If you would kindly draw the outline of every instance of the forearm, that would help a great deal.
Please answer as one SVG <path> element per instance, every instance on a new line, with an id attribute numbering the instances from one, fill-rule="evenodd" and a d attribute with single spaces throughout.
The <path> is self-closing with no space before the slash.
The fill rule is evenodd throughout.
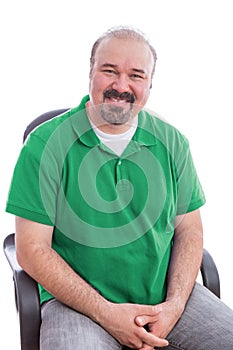
<path id="1" fill-rule="evenodd" d="M 151 333 L 157 336 L 164 338 L 170 333 L 181 316 L 194 285 L 197 276 L 201 261 L 203 248 L 202 239 L 202 228 L 199 210 L 185 215 L 183 218 L 178 217 L 175 226 L 174 243 L 171 256 L 167 278 L 167 296 L 165 301 L 159 305 L 160 309 L 160 313 L 155 317 L 150 317 L 145 314 L 136 318 L 135 322 L 139 325 L 143 326 L 147 325 Z M 141 349 L 152 350 L 150 346 L 145 346 Z"/>
<path id="2" fill-rule="evenodd" d="M 184 223 L 177 224 L 177 227 L 175 232 L 174 241 L 167 279 L 168 287 L 166 301 L 175 301 L 178 306 L 181 314 L 182 313 L 188 299 L 193 288 L 200 267 L 203 249 L 203 240 L 201 220 L 199 211 L 190 213 L 188 217 L 183 219 Z M 195 220 L 191 220 L 189 225 L 189 220 L 193 218 Z"/>
<path id="3" fill-rule="evenodd" d="M 20 264 L 26 271 L 30 275 L 56 298 L 63 303 L 99 322 L 101 315 L 107 303 L 107 301 L 93 288 L 83 279 L 50 247 L 31 247 L 30 251 L 27 255 L 20 259 Z"/>
<path id="4" fill-rule="evenodd" d="M 28 274 L 38 282 L 56 298 L 65 304 L 78 311 L 87 315 L 95 320 L 101 317 L 101 312 L 105 310 L 107 302 L 102 296 L 74 271 L 52 247 L 53 227 L 34 222 L 20 217 L 16 217 L 16 252 L 19 263 Z"/>

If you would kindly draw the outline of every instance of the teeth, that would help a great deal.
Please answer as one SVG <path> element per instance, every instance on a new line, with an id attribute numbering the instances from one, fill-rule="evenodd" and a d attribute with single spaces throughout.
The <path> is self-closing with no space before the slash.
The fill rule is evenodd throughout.
<path id="1" fill-rule="evenodd" d="M 127 102 L 125 99 L 118 99 L 112 98 L 110 99 L 114 102 L 122 103 Z"/>

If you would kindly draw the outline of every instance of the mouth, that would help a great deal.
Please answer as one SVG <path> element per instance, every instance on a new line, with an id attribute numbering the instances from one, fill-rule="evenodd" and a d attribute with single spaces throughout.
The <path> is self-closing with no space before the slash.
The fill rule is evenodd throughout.
<path id="1" fill-rule="evenodd" d="M 130 103 L 130 104 L 134 103 L 135 99 L 135 97 L 134 95 L 127 92 L 121 93 L 120 93 L 116 90 L 115 90 L 111 89 L 113 90 L 108 90 L 104 91 L 103 98 L 103 102 L 108 102 L 119 105 L 123 105 L 125 103 Z"/>
<path id="2" fill-rule="evenodd" d="M 128 105 L 129 103 L 129 101 L 125 99 L 115 98 L 107 98 L 103 101 L 106 103 L 109 103 L 114 105 L 118 105 L 118 106 L 126 104 Z"/>

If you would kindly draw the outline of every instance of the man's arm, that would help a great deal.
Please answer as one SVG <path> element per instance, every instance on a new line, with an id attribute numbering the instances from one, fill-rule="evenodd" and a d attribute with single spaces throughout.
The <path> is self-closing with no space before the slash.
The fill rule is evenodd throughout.
<path id="1" fill-rule="evenodd" d="M 86 291 L 87 295 L 89 295 L 88 303 L 92 303 L 92 308 L 93 316 L 98 313 L 98 303 L 100 296 L 74 272 L 71 267 L 51 248 L 53 231 L 53 227 L 34 222 L 22 218 L 16 217 L 16 251 L 18 262 L 24 270 L 38 282 L 42 284 L 54 297 L 66 304 L 75 309 L 77 308 L 77 299 L 72 296 L 83 297 L 84 304 L 80 306 L 82 306 L 84 311 L 86 307 L 85 302 L 85 295 L 82 296 L 81 293 Z"/>
<path id="2" fill-rule="evenodd" d="M 108 301 L 104 298 L 72 269 L 56 252 L 52 247 L 53 227 L 30 221 L 29 220 L 17 217 L 16 220 L 16 248 L 17 258 L 21 267 L 47 290 L 57 299 L 77 311 L 86 315 L 98 323 L 122 344 L 126 345 L 130 347 L 139 348 L 145 343 L 151 346 L 166 346 L 168 343 L 163 339 L 161 339 L 149 333 L 142 327 L 136 325 L 134 321 L 136 316 L 140 314 L 154 315 L 158 314 L 157 308 L 153 306 L 126 304 L 115 304 Z"/>
<path id="3" fill-rule="evenodd" d="M 182 216 L 177 216 L 175 224 L 174 245 L 173 245 L 167 280 L 168 285 L 166 301 L 158 306 L 162 308 L 159 317 L 153 319 L 153 317 L 143 315 L 135 320 L 138 325 L 143 325 L 148 324 L 151 332 L 157 336 L 165 338 L 175 325 L 184 311 L 185 306 L 194 286 L 201 263 L 203 250 L 203 234 L 201 218 L 199 209 Z M 141 350 L 149 350 L 153 348 L 146 346 L 141 348 Z"/>
<path id="4" fill-rule="evenodd" d="M 178 313 L 182 314 L 188 299 L 195 283 L 202 259 L 203 249 L 203 232 L 200 211 L 197 210 L 176 218 L 175 227 L 174 244 L 172 249 L 172 253 L 168 273 L 168 288 L 166 301 L 175 303 L 179 308 Z"/>

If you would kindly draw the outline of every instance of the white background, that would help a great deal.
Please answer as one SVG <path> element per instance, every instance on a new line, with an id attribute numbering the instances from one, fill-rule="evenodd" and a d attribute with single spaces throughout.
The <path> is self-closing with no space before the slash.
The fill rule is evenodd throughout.
<path id="1" fill-rule="evenodd" d="M 2 1 L 0 7 L 1 58 L 0 71 L 1 97 L 0 162 L 1 166 L 0 175 L 0 220 L 1 244 L 6 235 L 14 231 L 14 221 L 11 215 L 4 212 L 11 175 L 21 146 L 24 128 L 32 119 L 42 113 L 51 109 L 76 106 L 88 91 L 89 55 L 94 40 L 108 28 L 115 25 L 134 25 L 146 33 L 157 50 L 158 60 L 151 95 L 147 107 L 153 110 L 180 129 L 189 139 L 195 163 L 208 201 L 202 211 L 205 236 L 205 246 L 212 254 L 218 266 L 221 279 L 222 300 L 233 308 L 233 291 L 231 269 L 233 263 L 232 242 L 233 244 L 232 211 L 233 185 L 232 148 L 232 127 L 231 120 L 233 113 L 232 95 L 233 73 L 233 59 L 232 36 L 233 30 L 232 5 L 230 0 L 162 0 L 154 1 L 144 0 L 140 2 L 121 0 L 114 2 L 103 0 L 82 2 L 78 1 L 42 0 L 38 1 L 26 0 Z M 19 349 L 17 321 L 14 305 L 13 287 L 10 270 L 0 248 L 1 269 L 0 308 L 1 349 Z"/>

